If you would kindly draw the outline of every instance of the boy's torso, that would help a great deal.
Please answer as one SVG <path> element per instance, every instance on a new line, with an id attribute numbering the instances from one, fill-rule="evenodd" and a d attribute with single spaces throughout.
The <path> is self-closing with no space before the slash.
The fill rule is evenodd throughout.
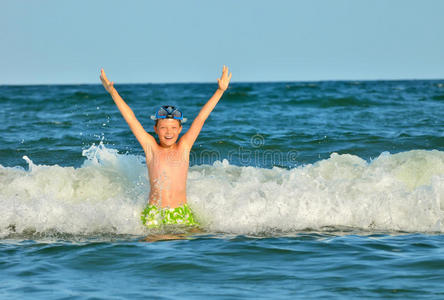
<path id="1" fill-rule="evenodd" d="M 150 196 L 149 203 L 162 207 L 167 207 L 174 208 L 182 205 L 186 203 L 186 185 L 189 162 L 189 150 L 185 149 L 185 147 L 177 143 L 174 148 L 166 149 L 158 145 L 153 146 L 150 151 L 146 151 L 146 158 L 149 176 L 150 178 Z"/>

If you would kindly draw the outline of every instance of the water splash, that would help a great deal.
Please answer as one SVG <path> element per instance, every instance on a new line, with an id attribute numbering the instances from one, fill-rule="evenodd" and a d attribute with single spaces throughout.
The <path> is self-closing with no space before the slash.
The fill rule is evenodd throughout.
<path id="1" fill-rule="evenodd" d="M 268 169 L 230 165 L 226 160 L 209 165 L 194 166 L 190 168 L 188 180 L 188 202 L 207 231 L 240 234 L 257 234 L 310 229 L 321 230 L 327 226 L 359 228 L 365 230 L 443 232 L 444 184 L 444 152 L 435 150 L 431 151 L 416 150 L 396 154 L 384 153 L 370 163 L 354 155 L 332 154 L 330 158 L 288 170 L 279 168 Z M 149 185 L 146 168 L 143 157 L 119 153 L 101 143 L 83 151 L 85 158 L 83 165 L 77 168 L 54 165 L 35 165 L 30 158 L 25 156 L 29 169 L 0 167 L 0 213 L 0 236 L 5 236 L 13 232 L 22 233 L 30 230 L 37 233 L 58 232 L 77 235 L 102 234 L 129 234 L 142 235 L 147 232 L 140 222 L 140 212 L 148 199 Z"/>

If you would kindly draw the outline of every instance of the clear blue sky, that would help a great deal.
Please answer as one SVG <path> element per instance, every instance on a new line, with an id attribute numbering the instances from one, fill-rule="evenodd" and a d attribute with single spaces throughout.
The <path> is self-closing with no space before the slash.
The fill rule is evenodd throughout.
<path id="1" fill-rule="evenodd" d="M 444 79 L 444 0 L 350 0 L 262 1 L 258 0 L 200 1 L 163 1 L 9 0 L 0 0 L 0 84 L 98 83 L 99 68 L 103 67 L 111 79 L 118 83 L 215 82 L 224 63 L 233 71 L 233 81 L 301 81 L 347 79 Z"/>

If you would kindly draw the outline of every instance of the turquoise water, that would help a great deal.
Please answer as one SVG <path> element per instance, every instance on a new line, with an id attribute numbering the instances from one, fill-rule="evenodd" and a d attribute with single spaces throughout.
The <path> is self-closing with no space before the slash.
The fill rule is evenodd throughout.
<path id="1" fill-rule="evenodd" d="M 141 226 L 139 215 L 150 193 L 143 153 L 110 98 L 100 85 L 46 86 L 0 86 L 0 215 L 0 298 L 101 298 L 105 299 L 138 298 L 262 298 L 443 298 L 444 240 L 443 236 L 444 178 L 444 80 L 416 81 L 239 83 L 231 86 L 206 123 L 192 151 L 187 193 L 189 202 L 205 230 L 184 240 L 149 243 L 139 241 L 151 232 Z M 148 131 L 153 132 L 149 117 L 160 104 L 177 104 L 191 120 L 216 88 L 214 84 L 148 84 L 144 85 L 117 85 L 118 89 Z"/>

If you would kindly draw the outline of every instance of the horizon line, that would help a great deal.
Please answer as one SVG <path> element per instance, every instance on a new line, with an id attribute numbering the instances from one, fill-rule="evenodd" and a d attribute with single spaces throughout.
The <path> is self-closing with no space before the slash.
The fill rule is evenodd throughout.
<path id="1" fill-rule="evenodd" d="M 299 83 L 316 82 L 334 82 L 332 81 L 341 82 L 365 82 L 388 81 L 435 81 L 444 80 L 444 78 L 401 78 L 397 79 L 393 78 L 382 78 L 380 79 L 331 79 L 309 80 L 280 80 L 258 81 L 237 81 L 229 83 L 231 84 L 243 84 L 266 83 L 294 83 L 301 82 Z M 143 85 L 150 84 L 154 85 L 181 84 L 217 84 L 217 82 L 211 81 L 173 81 L 171 82 L 120 82 L 118 83 L 114 82 L 114 84 L 119 85 Z M 100 81 L 96 82 L 88 82 L 78 83 L 74 82 L 70 83 L 0 83 L 0 86 L 31 86 L 54 85 L 101 85 Z"/>

